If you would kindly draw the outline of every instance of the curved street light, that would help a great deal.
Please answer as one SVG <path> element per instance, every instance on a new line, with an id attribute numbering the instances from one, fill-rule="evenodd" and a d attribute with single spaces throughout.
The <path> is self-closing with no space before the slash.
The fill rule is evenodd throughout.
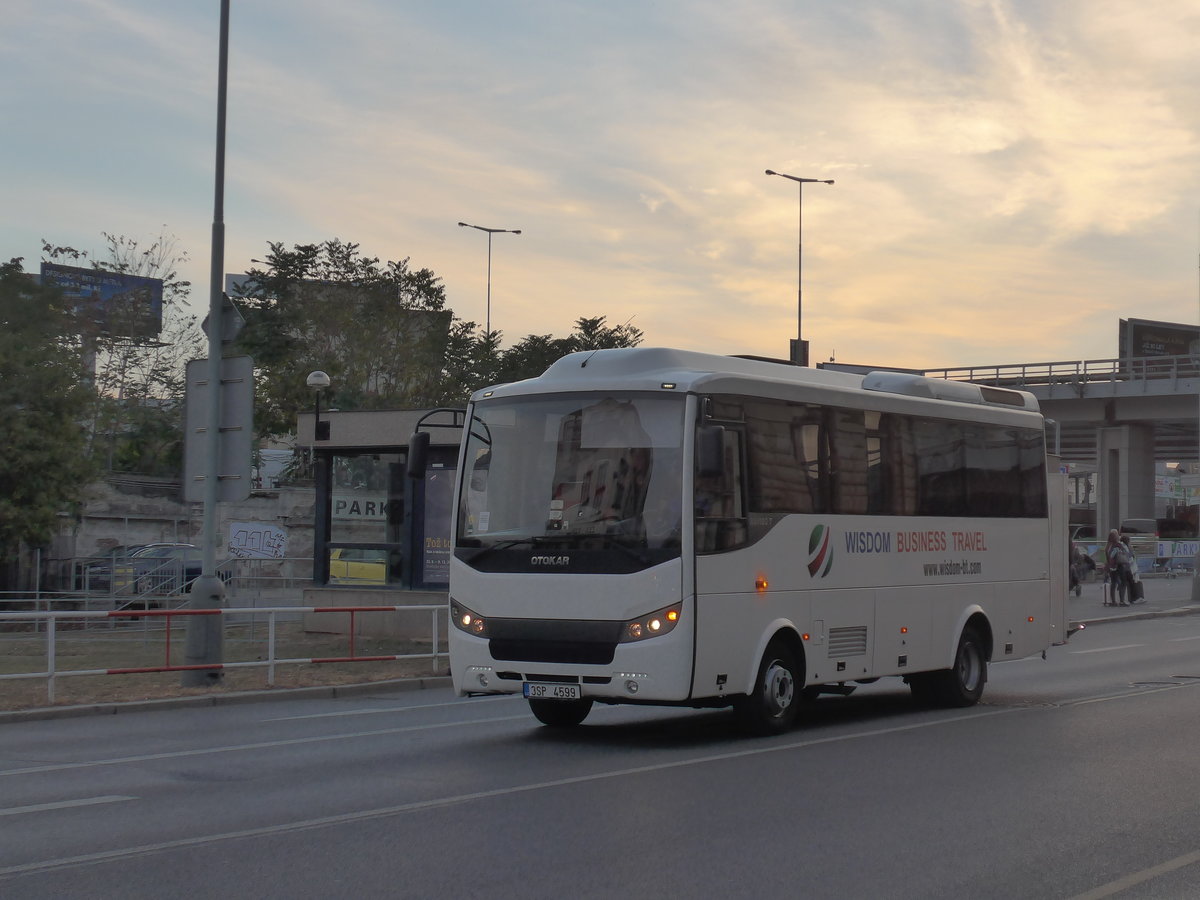
<path id="1" fill-rule="evenodd" d="M 459 221 L 458 227 L 468 227 L 488 233 L 487 291 L 486 319 L 485 330 L 486 335 L 491 335 L 490 318 L 490 297 L 492 242 L 492 235 L 499 233 L 510 233 L 518 236 L 522 233 L 520 229 L 513 230 L 509 229 L 489 228 L 471 224 Z"/>
<path id="2" fill-rule="evenodd" d="M 798 183 L 799 199 L 798 230 L 798 278 L 797 301 L 797 336 L 791 347 L 791 359 L 793 363 L 804 366 L 808 366 L 808 347 L 802 336 L 802 317 L 803 313 L 802 296 L 802 216 L 803 184 L 808 183 L 821 183 L 830 185 L 834 184 L 834 180 L 803 178 L 767 169 L 764 173 L 769 176 L 778 176 Z"/>
<path id="3" fill-rule="evenodd" d="M 314 410 L 314 441 L 329 440 L 330 434 L 330 424 L 328 420 L 322 423 L 320 415 L 320 399 L 321 391 L 329 388 L 332 381 L 326 372 L 318 370 L 312 372 L 307 376 L 306 383 L 309 388 L 313 389 L 315 401 Z"/>

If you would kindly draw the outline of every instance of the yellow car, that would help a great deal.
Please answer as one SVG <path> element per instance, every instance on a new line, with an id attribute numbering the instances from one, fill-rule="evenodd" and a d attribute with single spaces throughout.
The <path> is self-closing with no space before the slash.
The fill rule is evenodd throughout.
<path id="1" fill-rule="evenodd" d="M 329 583 L 343 585 L 384 585 L 387 581 L 387 551 L 378 549 L 336 548 L 331 551 L 329 563 Z"/>

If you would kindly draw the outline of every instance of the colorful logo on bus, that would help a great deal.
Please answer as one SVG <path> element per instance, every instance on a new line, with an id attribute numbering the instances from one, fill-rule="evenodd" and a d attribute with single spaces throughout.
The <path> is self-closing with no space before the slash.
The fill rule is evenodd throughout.
<path id="1" fill-rule="evenodd" d="M 830 571 L 832 566 L 833 550 L 831 530 L 827 525 L 817 524 L 810 533 L 808 552 L 808 570 L 811 577 L 825 577 Z"/>

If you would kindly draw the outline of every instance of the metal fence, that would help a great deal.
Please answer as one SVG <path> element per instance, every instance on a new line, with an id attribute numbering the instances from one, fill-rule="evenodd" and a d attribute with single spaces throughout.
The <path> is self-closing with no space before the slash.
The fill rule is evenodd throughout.
<path id="1" fill-rule="evenodd" d="M 926 370 L 925 376 L 1015 387 L 1026 387 L 1059 384 L 1081 385 L 1108 382 L 1151 381 L 1165 379 L 1176 380 L 1196 378 L 1200 371 L 1200 361 L 1190 355 L 1072 361 L 1059 361 L 934 369 Z"/>
<path id="2" fill-rule="evenodd" d="M 43 671 L 0 674 L 0 680 L 45 679 L 49 704 L 55 703 L 55 679 L 67 677 L 194 671 L 217 671 L 248 668 L 266 668 L 267 686 L 274 686 L 277 666 L 287 664 L 317 664 L 374 662 L 428 659 L 434 668 L 447 653 L 442 647 L 442 619 L 448 613 L 444 605 L 423 605 L 310 607 L 304 606 L 251 607 L 193 610 L 189 609 L 74 611 L 29 610 L 16 612 L 0 612 L 0 631 L 10 637 L 23 633 L 36 640 L 44 634 L 46 667 Z M 117 623 L 135 621 L 163 633 L 163 659 L 160 665 L 59 670 L 57 663 L 61 626 L 90 622 Z M 171 663 L 173 623 L 195 616 L 220 616 L 227 622 L 249 622 L 266 617 L 265 658 L 239 662 L 179 665 Z M 346 653 L 332 656 L 277 658 L 276 653 L 277 628 L 281 618 L 298 618 L 311 613 L 349 615 Z M 394 654 L 361 654 L 357 652 L 359 615 L 426 613 L 429 617 L 429 651 Z"/>
<path id="3" fill-rule="evenodd" d="M 196 565 L 177 559 L 140 559 L 124 555 L 47 560 L 38 570 L 45 575 L 28 591 L 0 593 L 0 612 L 29 607 L 48 610 L 118 611 L 127 610 L 147 611 L 162 608 L 176 608 L 187 604 L 192 579 L 199 573 Z M 233 605 L 244 606 L 285 599 L 312 585 L 312 557 L 290 557 L 274 559 L 229 559 L 218 564 L 216 573 L 224 583 L 226 595 Z"/>

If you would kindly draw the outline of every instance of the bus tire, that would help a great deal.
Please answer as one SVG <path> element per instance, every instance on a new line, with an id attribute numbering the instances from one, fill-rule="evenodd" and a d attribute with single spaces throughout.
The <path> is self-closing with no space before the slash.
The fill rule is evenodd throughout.
<path id="1" fill-rule="evenodd" d="M 921 673 L 907 677 L 913 701 L 921 706 L 938 706 L 938 694 L 934 677 L 935 673 Z"/>
<path id="2" fill-rule="evenodd" d="M 589 713 L 593 705 L 593 701 L 590 697 L 577 700 L 554 700 L 532 699 L 528 701 L 533 715 L 544 725 L 555 727 L 572 727 L 580 725 Z"/>
<path id="3" fill-rule="evenodd" d="M 975 627 L 967 626 L 961 634 L 953 667 L 930 674 L 931 686 L 940 705 L 947 707 L 966 707 L 976 704 L 982 696 L 987 677 L 987 661 L 984 641 Z"/>
<path id="4" fill-rule="evenodd" d="M 794 726 L 799 709 L 803 701 L 804 679 L 795 654 L 786 642 L 776 638 L 770 642 L 760 664 L 754 688 L 751 693 L 735 700 L 735 713 L 742 730 L 753 735 L 783 734 Z"/>

